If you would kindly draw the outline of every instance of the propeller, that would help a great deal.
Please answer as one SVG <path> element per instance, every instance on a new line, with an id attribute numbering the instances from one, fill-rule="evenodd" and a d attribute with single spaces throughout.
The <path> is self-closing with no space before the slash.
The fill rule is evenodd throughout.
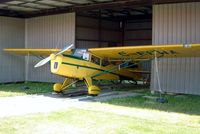
<path id="1" fill-rule="evenodd" d="M 36 68 L 44 65 L 47 63 L 51 60 L 50 56 L 46 58 L 37 63 L 34 67 Z M 71 44 L 71 45 L 64 48 L 55 54 L 55 56 L 56 56 L 63 53 L 74 46 L 74 44 Z"/>

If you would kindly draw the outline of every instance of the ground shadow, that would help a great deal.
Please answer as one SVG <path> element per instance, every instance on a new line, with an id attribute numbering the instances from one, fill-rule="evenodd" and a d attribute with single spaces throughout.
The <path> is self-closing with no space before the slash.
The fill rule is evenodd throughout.
<path id="1" fill-rule="evenodd" d="M 159 97 L 159 94 L 152 95 L 149 90 L 149 86 L 147 85 L 131 85 L 129 84 L 124 86 L 123 84 L 121 85 L 101 85 L 102 89 L 103 89 L 102 93 L 117 91 L 124 91 L 138 93 L 142 95 L 130 97 L 116 98 L 108 99 L 103 101 L 99 101 L 99 102 L 109 104 L 128 107 L 142 108 L 147 109 L 151 109 L 169 112 L 186 113 L 184 114 L 195 115 L 200 115 L 200 96 L 190 95 L 167 95 L 165 94 L 161 96 L 165 98 L 168 100 L 168 103 L 160 103 L 156 102 L 156 98 Z M 41 95 L 57 98 L 67 98 L 78 97 L 76 96 L 72 96 L 60 94 L 52 94 L 52 88 L 53 84 L 51 83 L 34 83 L 31 82 L 27 83 L 22 83 L 4 84 L 0 85 L 0 97 L 5 95 L 6 96 L 12 96 L 21 95 L 21 93 L 30 94 L 43 94 Z M 87 91 L 86 87 L 82 84 L 81 87 L 75 88 L 76 89 L 73 88 L 66 93 L 68 93 L 71 91 L 83 91 L 83 95 L 87 96 Z M 95 97 L 91 97 L 93 98 L 80 100 L 83 101 L 93 101 Z M 144 96 L 148 96 L 149 97 L 144 97 Z M 109 96 L 106 97 L 109 98 Z"/>
<path id="2" fill-rule="evenodd" d="M 167 99 L 168 102 L 166 103 L 160 103 L 155 100 L 161 96 L 157 93 L 153 95 L 152 95 L 148 89 L 144 89 L 144 90 L 139 91 L 142 95 L 137 96 L 133 97 L 128 97 L 109 99 L 111 100 L 102 101 L 102 103 L 105 103 L 115 105 L 128 107 L 132 107 L 146 109 L 150 109 L 168 112 L 172 112 L 181 113 L 192 115 L 200 115 L 200 105 L 199 107 L 200 101 L 200 96 L 192 95 L 182 95 L 184 94 L 171 95 L 163 94 L 162 97 Z M 132 91 L 137 93 L 139 92 L 138 91 Z"/>
<path id="3" fill-rule="evenodd" d="M 174 95 L 162 94 L 162 96 L 161 97 L 166 98 L 168 102 L 166 103 L 160 103 L 155 100 L 161 96 L 159 95 L 161 94 L 156 93 L 153 95 L 151 94 L 149 89 L 149 85 L 131 85 L 127 84 L 123 85 L 124 84 L 120 85 L 103 85 L 102 88 L 103 89 L 101 94 L 105 94 L 109 92 L 118 92 L 118 90 L 120 94 L 121 91 L 138 94 L 139 95 L 119 98 L 113 98 L 113 94 L 111 94 L 112 98 L 112 99 L 109 99 L 109 96 L 106 96 L 107 100 L 101 99 L 95 99 L 99 97 L 91 97 L 84 99 L 79 100 L 82 101 L 92 101 L 99 102 L 107 104 L 115 105 L 119 106 L 130 107 L 146 109 L 158 110 L 160 111 L 171 112 L 182 113 L 192 115 L 200 115 L 200 105 L 199 107 L 200 101 L 200 96 L 195 95 L 175 94 Z M 64 95 L 50 95 L 51 97 L 62 98 L 66 98 L 71 97 L 71 98 L 75 97 L 76 98 L 78 96 L 68 96 L 68 94 Z M 83 91 L 83 96 L 86 96 L 87 92 L 87 88 L 83 86 L 82 90 L 79 91 Z"/>

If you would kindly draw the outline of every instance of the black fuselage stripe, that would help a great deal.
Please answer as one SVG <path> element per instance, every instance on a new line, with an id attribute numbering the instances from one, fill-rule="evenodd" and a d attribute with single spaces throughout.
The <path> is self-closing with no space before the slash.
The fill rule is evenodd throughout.
<path id="1" fill-rule="evenodd" d="M 73 66 L 86 68 L 100 71 L 105 72 L 105 70 L 97 68 L 85 66 L 81 65 L 75 64 L 64 62 L 61 63 L 64 64 Z M 111 72 L 108 73 L 119 76 L 121 75 Z"/>

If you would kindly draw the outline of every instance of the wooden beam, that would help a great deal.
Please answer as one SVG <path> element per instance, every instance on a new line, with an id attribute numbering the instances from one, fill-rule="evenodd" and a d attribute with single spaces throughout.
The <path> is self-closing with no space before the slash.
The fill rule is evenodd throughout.
<path id="1" fill-rule="evenodd" d="M 0 4 L 8 2 L 15 1 L 13 0 L 0 0 Z"/>
<path id="2" fill-rule="evenodd" d="M 152 28 L 129 28 L 131 29 L 126 29 L 126 31 L 152 31 Z"/>
<path id="3" fill-rule="evenodd" d="M 125 39 L 125 41 L 149 41 L 147 40 L 151 41 L 153 39 L 151 38 L 137 38 L 133 39 Z"/>
<path id="4" fill-rule="evenodd" d="M 70 1 L 60 0 L 56 0 L 56 1 L 68 4 L 73 5 L 80 5 L 78 3 Z"/>
<path id="5" fill-rule="evenodd" d="M 32 9 L 41 10 L 41 8 L 34 7 L 32 6 L 24 5 L 24 3 L 17 4 L 13 4 L 7 3 L 5 4 L 9 7 L 10 6 L 18 6 L 19 7 Z M 25 4 L 26 4 L 26 3 L 25 2 Z"/>
<path id="6" fill-rule="evenodd" d="M 78 12 L 94 10 L 104 9 L 117 8 L 130 7 L 130 6 L 132 7 L 148 5 L 151 5 L 151 1 L 147 0 L 129 0 L 121 0 L 119 1 L 109 2 L 89 4 L 88 5 L 82 4 L 84 5 L 78 5 L 70 7 L 69 6 L 65 7 L 61 7 L 52 9 L 44 10 L 38 12 L 34 12 L 27 14 L 27 17 L 32 17 L 39 16 L 50 15 L 63 13 L 70 12 Z"/>
<path id="7" fill-rule="evenodd" d="M 23 18 L 25 18 L 25 14 L 23 12 L 15 11 L 8 10 L 4 9 L 0 9 L 0 16 L 14 17 Z"/>
<path id="8" fill-rule="evenodd" d="M 51 4 L 44 3 L 40 1 L 37 1 L 32 3 L 37 4 L 47 6 L 56 8 L 60 8 L 61 7 Z"/>
<path id="9" fill-rule="evenodd" d="M 97 30 L 98 28 L 99 27 L 91 26 L 87 26 L 81 25 L 77 25 L 78 28 L 82 28 L 89 29 Z M 100 28 L 103 30 L 107 31 L 120 32 L 120 30 L 119 29 L 107 28 Z"/>
<path id="10" fill-rule="evenodd" d="M 150 6 L 154 4 L 176 3 L 191 2 L 199 2 L 199 0 L 114 0 L 116 1 L 108 2 L 100 2 L 84 4 L 73 5 L 69 7 L 69 6 L 62 7 L 40 2 L 41 1 L 36 1 L 35 3 L 48 6 L 55 7 L 51 9 L 45 9 L 38 11 L 30 12 L 24 12 L 24 14 L 26 13 L 26 16 L 24 16 L 28 18 L 32 17 L 50 15 L 63 13 L 72 12 L 79 12 L 92 10 L 109 9 L 114 9 L 129 7 L 137 7 L 146 6 Z M 15 0 L 0 0 L 0 3 L 10 2 Z M 32 3 L 34 3 L 33 1 Z"/>
<path id="11" fill-rule="evenodd" d="M 96 42 L 109 43 L 119 43 L 121 41 L 115 41 L 109 40 L 105 40 L 91 39 L 82 39 L 79 38 L 75 40 L 78 41 L 85 41 L 92 42 Z"/>

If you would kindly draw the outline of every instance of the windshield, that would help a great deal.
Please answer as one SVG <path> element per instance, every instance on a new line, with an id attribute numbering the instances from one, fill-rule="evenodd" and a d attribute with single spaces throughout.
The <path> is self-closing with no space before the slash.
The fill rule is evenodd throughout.
<path id="1" fill-rule="evenodd" d="M 73 56 L 81 58 L 85 60 L 89 60 L 89 54 L 86 49 L 75 49 L 73 55 Z"/>

